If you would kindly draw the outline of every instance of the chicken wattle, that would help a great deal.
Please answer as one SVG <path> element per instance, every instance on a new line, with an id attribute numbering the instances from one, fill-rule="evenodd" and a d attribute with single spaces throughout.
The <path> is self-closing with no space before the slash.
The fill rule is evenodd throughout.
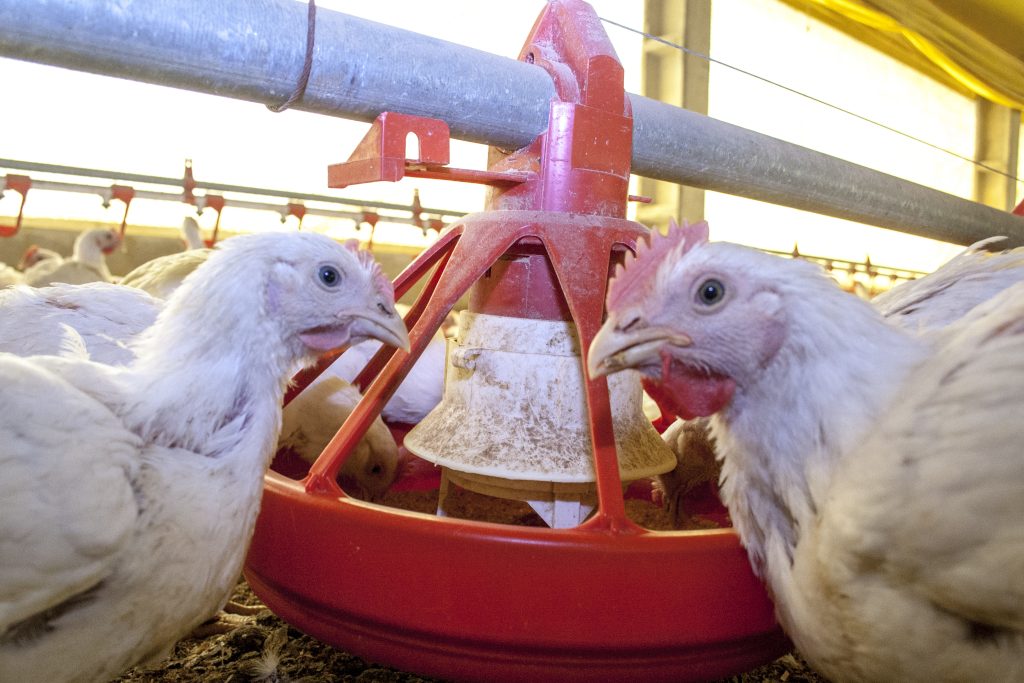
<path id="1" fill-rule="evenodd" d="M 735 390 L 735 382 L 730 378 L 719 373 L 706 371 L 677 361 L 668 351 L 663 350 L 659 353 L 661 360 L 661 373 L 655 379 L 645 378 L 643 384 L 645 391 L 661 406 L 667 407 L 672 414 L 687 420 L 711 415 L 720 410 L 730 401 Z"/>

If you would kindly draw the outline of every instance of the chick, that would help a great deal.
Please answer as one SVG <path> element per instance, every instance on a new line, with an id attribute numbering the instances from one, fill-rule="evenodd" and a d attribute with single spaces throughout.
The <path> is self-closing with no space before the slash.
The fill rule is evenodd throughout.
<path id="1" fill-rule="evenodd" d="M 281 435 L 278 444 L 278 451 L 289 450 L 305 461 L 313 463 L 361 398 L 357 389 L 338 377 L 326 374 L 300 394 L 284 409 Z M 383 494 L 395 479 L 398 459 L 398 447 L 379 415 L 370 426 L 363 438 L 341 466 L 338 479 L 344 490 L 366 500 L 375 500 Z"/>

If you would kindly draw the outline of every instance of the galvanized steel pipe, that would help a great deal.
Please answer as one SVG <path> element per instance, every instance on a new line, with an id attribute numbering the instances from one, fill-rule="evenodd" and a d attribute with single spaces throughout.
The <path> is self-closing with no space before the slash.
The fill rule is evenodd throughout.
<path id="1" fill-rule="evenodd" d="M 0 0 L 0 56 L 8 57 L 268 104 L 280 104 L 292 93 L 303 65 L 306 41 L 306 4 L 289 0 L 141 0 Z M 757 199 L 962 244 L 994 235 L 1007 235 L 1013 245 L 1024 244 L 1024 219 L 673 106 L 631 94 L 634 117 L 633 170 L 636 174 Z M 388 110 L 444 119 L 456 138 L 509 148 L 521 147 L 543 132 L 554 88 L 547 74 L 539 67 L 321 8 L 317 15 L 313 68 L 304 98 L 293 108 L 367 121 Z"/>
<path id="2" fill-rule="evenodd" d="M 71 183 L 59 181 L 32 179 L 32 189 L 97 195 L 102 198 L 109 198 L 110 186 L 100 186 L 81 183 Z M 312 215 L 353 220 L 360 224 L 364 219 L 363 212 L 335 210 L 312 207 L 304 207 L 306 215 Z M 286 216 L 287 205 L 232 199 L 227 207 L 281 212 Z M 133 199 L 142 199 L 172 202 L 182 202 L 181 194 L 177 193 L 134 189 Z M 387 216 L 387 222 L 415 225 L 413 218 L 402 216 Z"/>
<path id="3" fill-rule="evenodd" d="M 404 212 L 412 212 L 412 205 L 341 197 L 337 196 L 298 192 L 197 180 L 193 188 L 209 192 L 228 192 L 276 197 L 297 201 L 311 201 L 346 206 L 361 210 L 370 208 Z M 119 182 L 143 183 L 152 185 L 183 186 L 183 179 L 167 177 L 60 165 L 0 158 L 0 177 L 4 169 L 65 175 L 110 179 Z M 424 215 L 435 215 L 439 217 L 457 217 L 465 215 L 465 212 L 421 206 L 420 213 Z M 33 180 L 33 187 L 38 187 L 41 181 Z M 233 198 L 229 203 L 234 206 L 240 206 Z M 388 217 L 393 222 L 394 217 Z M 308 212 L 314 211 L 309 207 Z"/>

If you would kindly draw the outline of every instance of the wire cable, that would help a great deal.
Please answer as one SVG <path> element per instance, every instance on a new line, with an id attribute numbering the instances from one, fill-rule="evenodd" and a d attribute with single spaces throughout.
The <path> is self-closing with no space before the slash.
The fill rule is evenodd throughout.
<path id="1" fill-rule="evenodd" d="M 880 128 L 964 161 L 988 171 L 1013 180 L 1017 183 L 1024 185 L 1024 180 L 1013 174 L 991 166 L 982 162 L 883 123 L 839 106 L 762 76 L 719 60 L 701 52 L 691 49 L 668 40 L 603 17 L 598 17 L 605 23 L 642 36 L 678 50 L 763 82 Z"/>

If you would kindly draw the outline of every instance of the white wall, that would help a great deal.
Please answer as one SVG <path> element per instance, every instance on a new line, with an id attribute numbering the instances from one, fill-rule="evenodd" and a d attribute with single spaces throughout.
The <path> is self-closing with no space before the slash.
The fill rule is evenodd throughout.
<path id="1" fill-rule="evenodd" d="M 973 156 L 975 112 L 973 102 L 892 59 L 781 3 L 762 0 L 716 0 L 713 5 L 711 51 L 715 58 L 969 157 Z M 969 163 L 751 77 L 712 64 L 709 112 L 711 116 L 963 197 L 971 197 L 973 166 Z M 869 252 L 873 263 L 923 270 L 934 269 L 961 248 L 899 233 L 710 192 L 705 207 L 714 238 L 742 241 L 766 248 L 789 251 L 797 241 L 802 252 L 860 261 Z"/>

